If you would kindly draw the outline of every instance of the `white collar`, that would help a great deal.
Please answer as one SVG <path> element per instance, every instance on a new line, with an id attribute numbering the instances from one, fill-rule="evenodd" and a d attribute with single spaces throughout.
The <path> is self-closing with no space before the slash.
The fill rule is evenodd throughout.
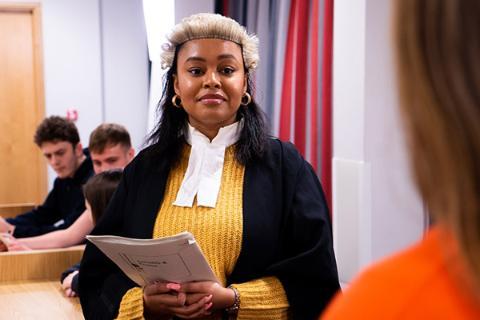
<path id="1" fill-rule="evenodd" d="M 197 197 L 197 205 L 200 206 L 215 208 L 220 186 L 224 162 L 225 150 L 228 146 L 235 144 L 239 140 L 240 132 L 241 122 L 236 122 L 220 129 L 216 137 L 210 142 L 209 138 L 189 124 L 186 134 L 186 140 L 192 146 L 187 169 L 176 198 L 173 204 L 177 206 L 192 207 L 196 195 Z"/>

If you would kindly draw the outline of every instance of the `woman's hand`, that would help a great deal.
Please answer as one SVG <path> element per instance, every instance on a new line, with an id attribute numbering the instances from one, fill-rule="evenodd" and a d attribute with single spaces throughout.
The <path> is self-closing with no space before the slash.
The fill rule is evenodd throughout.
<path id="1" fill-rule="evenodd" d="M 211 314 L 212 300 L 212 295 L 207 293 L 203 294 L 188 295 L 187 293 L 181 291 L 182 285 L 174 283 L 167 283 L 164 282 L 147 285 L 144 289 L 144 300 L 145 316 L 148 320 L 150 316 L 155 318 L 168 319 L 174 315 L 181 318 L 188 319 L 193 319 L 206 316 Z"/>
<path id="2" fill-rule="evenodd" d="M 235 294 L 232 289 L 226 288 L 215 282 L 207 281 L 202 282 L 192 282 L 181 284 L 178 292 L 186 294 L 186 304 L 188 305 L 192 303 L 197 300 L 201 297 L 208 295 L 212 295 L 212 301 L 213 305 L 212 310 L 222 310 L 233 305 L 235 301 Z"/>
<path id="3" fill-rule="evenodd" d="M 65 292 L 65 295 L 68 297 L 74 297 L 77 295 L 75 291 L 72 290 L 72 283 L 74 276 L 78 274 L 78 272 L 80 271 L 76 270 L 72 272 L 66 277 L 65 277 L 62 283 L 62 287 Z"/>

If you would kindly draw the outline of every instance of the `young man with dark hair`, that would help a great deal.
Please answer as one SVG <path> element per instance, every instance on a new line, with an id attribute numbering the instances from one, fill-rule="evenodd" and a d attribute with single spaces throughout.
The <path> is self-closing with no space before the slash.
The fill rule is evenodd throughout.
<path id="1" fill-rule="evenodd" d="M 100 125 L 91 133 L 89 143 L 89 149 L 92 158 L 95 174 L 112 169 L 123 168 L 131 161 L 134 156 L 134 150 L 131 145 L 130 136 L 126 128 L 118 124 L 112 123 L 105 123 Z"/>
<path id="2" fill-rule="evenodd" d="M 52 116 L 43 120 L 37 128 L 34 138 L 35 142 L 57 175 L 53 188 L 49 193 L 44 203 L 31 211 L 21 214 L 14 218 L 0 219 L 0 232 L 8 232 L 17 238 L 30 237 L 69 227 L 81 214 L 85 209 L 85 203 L 82 191 L 82 186 L 93 174 L 93 169 L 90 157 L 83 151 L 77 128 L 72 122 L 57 116 Z"/>
<path id="3" fill-rule="evenodd" d="M 123 169 L 133 159 L 134 151 L 131 145 L 129 132 L 123 126 L 116 124 L 109 123 L 100 125 L 91 133 L 89 147 L 92 160 L 94 164 L 94 170 L 95 174 L 114 169 Z M 84 240 L 86 235 L 93 229 L 93 223 L 89 211 L 85 210 L 75 222 L 68 228 L 39 236 L 22 238 L 23 239 L 11 239 L 11 243 L 8 246 L 8 250 L 48 249 L 49 248 L 68 247 L 79 243 Z"/>
<path id="4" fill-rule="evenodd" d="M 90 134 L 89 149 L 93 163 L 95 175 L 96 174 L 115 169 L 123 169 L 134 158 L 134 150 L 131 145 L 130 136 L 126 128 L 118 124 L 110 123 L 106 123 L 99 126 Z M 80 243 L 93 228 L 94 224 L 89 211 L 85 210 L 80 216 L 75 223 L 65 230 L 61 230 L 40 236 L 19 239 L 12 241 L 8 246 L 8 250 L 17 251 L 15 250 L 44 249 L 71 246 Z M 75 296 L 78 290 L 78 280 L 77 276 L 79 266 L 76 266 L 63 273 L 61 278 L 62 286 L 67 296 Z"/>

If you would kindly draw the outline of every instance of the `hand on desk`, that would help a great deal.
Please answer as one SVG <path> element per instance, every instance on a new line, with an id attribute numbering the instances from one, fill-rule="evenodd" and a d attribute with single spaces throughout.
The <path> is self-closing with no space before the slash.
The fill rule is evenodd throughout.
<path id="1" fill-rule="evenodd" d="M 15 238 L 15 237 L 10 234 L 2 234 L 1 239 L 7 249 L 7 250 L 4 251 L 22 251 L 31 250 L 31 248 L 21 242 L 22 241 Z"/>
<path id="2" fill-rule="evenodd" d="M 15 226 L 9 223 L 2 217 L 0 217 L 0 233 L 13 233 Z"/>
<path id="3" fill-rule="evenodd" d="M 73 278 L 77 275 L 79 271 L 77 270 L 76 270 L 72 272 L 66 277 L 65 278 L 62 283 L 62 287 L 65 292 L 65 295 L 68 297 L 73 297 L 77 296 L 77 293 L 76 292 L 72 290 L 72 284 Z"/>
<path id="4" fill-rule="evenodd" d="M 0 233 L 0 252 L 9 251 L 11 251 L 17 247 L 17 241 L 11 234 L 7 233 Z"/>

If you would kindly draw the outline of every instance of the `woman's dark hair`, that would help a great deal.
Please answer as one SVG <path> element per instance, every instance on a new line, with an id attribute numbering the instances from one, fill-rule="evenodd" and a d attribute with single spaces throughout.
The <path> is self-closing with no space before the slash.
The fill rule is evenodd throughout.
<path id="1" fill-rule="evenodd" d="M 165 75 L 164 80 L 165 83 L 162 96 L 157 108 L 157 112 L 162 114 L 159 121 L 146 141 L 151 145 L 155 144 L 154 154 L 159 156 L 166 157 L 169 165 L 173 165 L 178 162 L 183 145 L 185 141 L 184 134 L 185 127 L 188 120 L 188 115 L 183 108 L 175 107 L 172 103 L 172 99 L 175 95 L 174 86 L 174 76 L 177 70 L 177 62 L 178 52 L 181 46 L 177 46 L 172 66 Z M 267 139 L 267 131 L 268 131 L 263 112 L 254 101 L 253 96 L 253 87 L 250 76 L 245 68 L 247 76 L 247 92 L 252 96 L 252 100 L 247 106 L 241 105 L 237 113 L 237 120 L 243 119 L 243 126 L 235 150 L 235 155 L 238 162 L 245 165 L 252 160 L 259 158 L 265 150 Z"/>
<path id="2" fill-rule="evenodd" d="M 121 169 L 116 169 L 103 172 L 91 177 L 83 187 L 83 190 L 85 198 L 88 202 L 91 208 L 92 219 L 94 223 L 102 216 L 109 202 L 121 179 L 123 173 Z"/>

